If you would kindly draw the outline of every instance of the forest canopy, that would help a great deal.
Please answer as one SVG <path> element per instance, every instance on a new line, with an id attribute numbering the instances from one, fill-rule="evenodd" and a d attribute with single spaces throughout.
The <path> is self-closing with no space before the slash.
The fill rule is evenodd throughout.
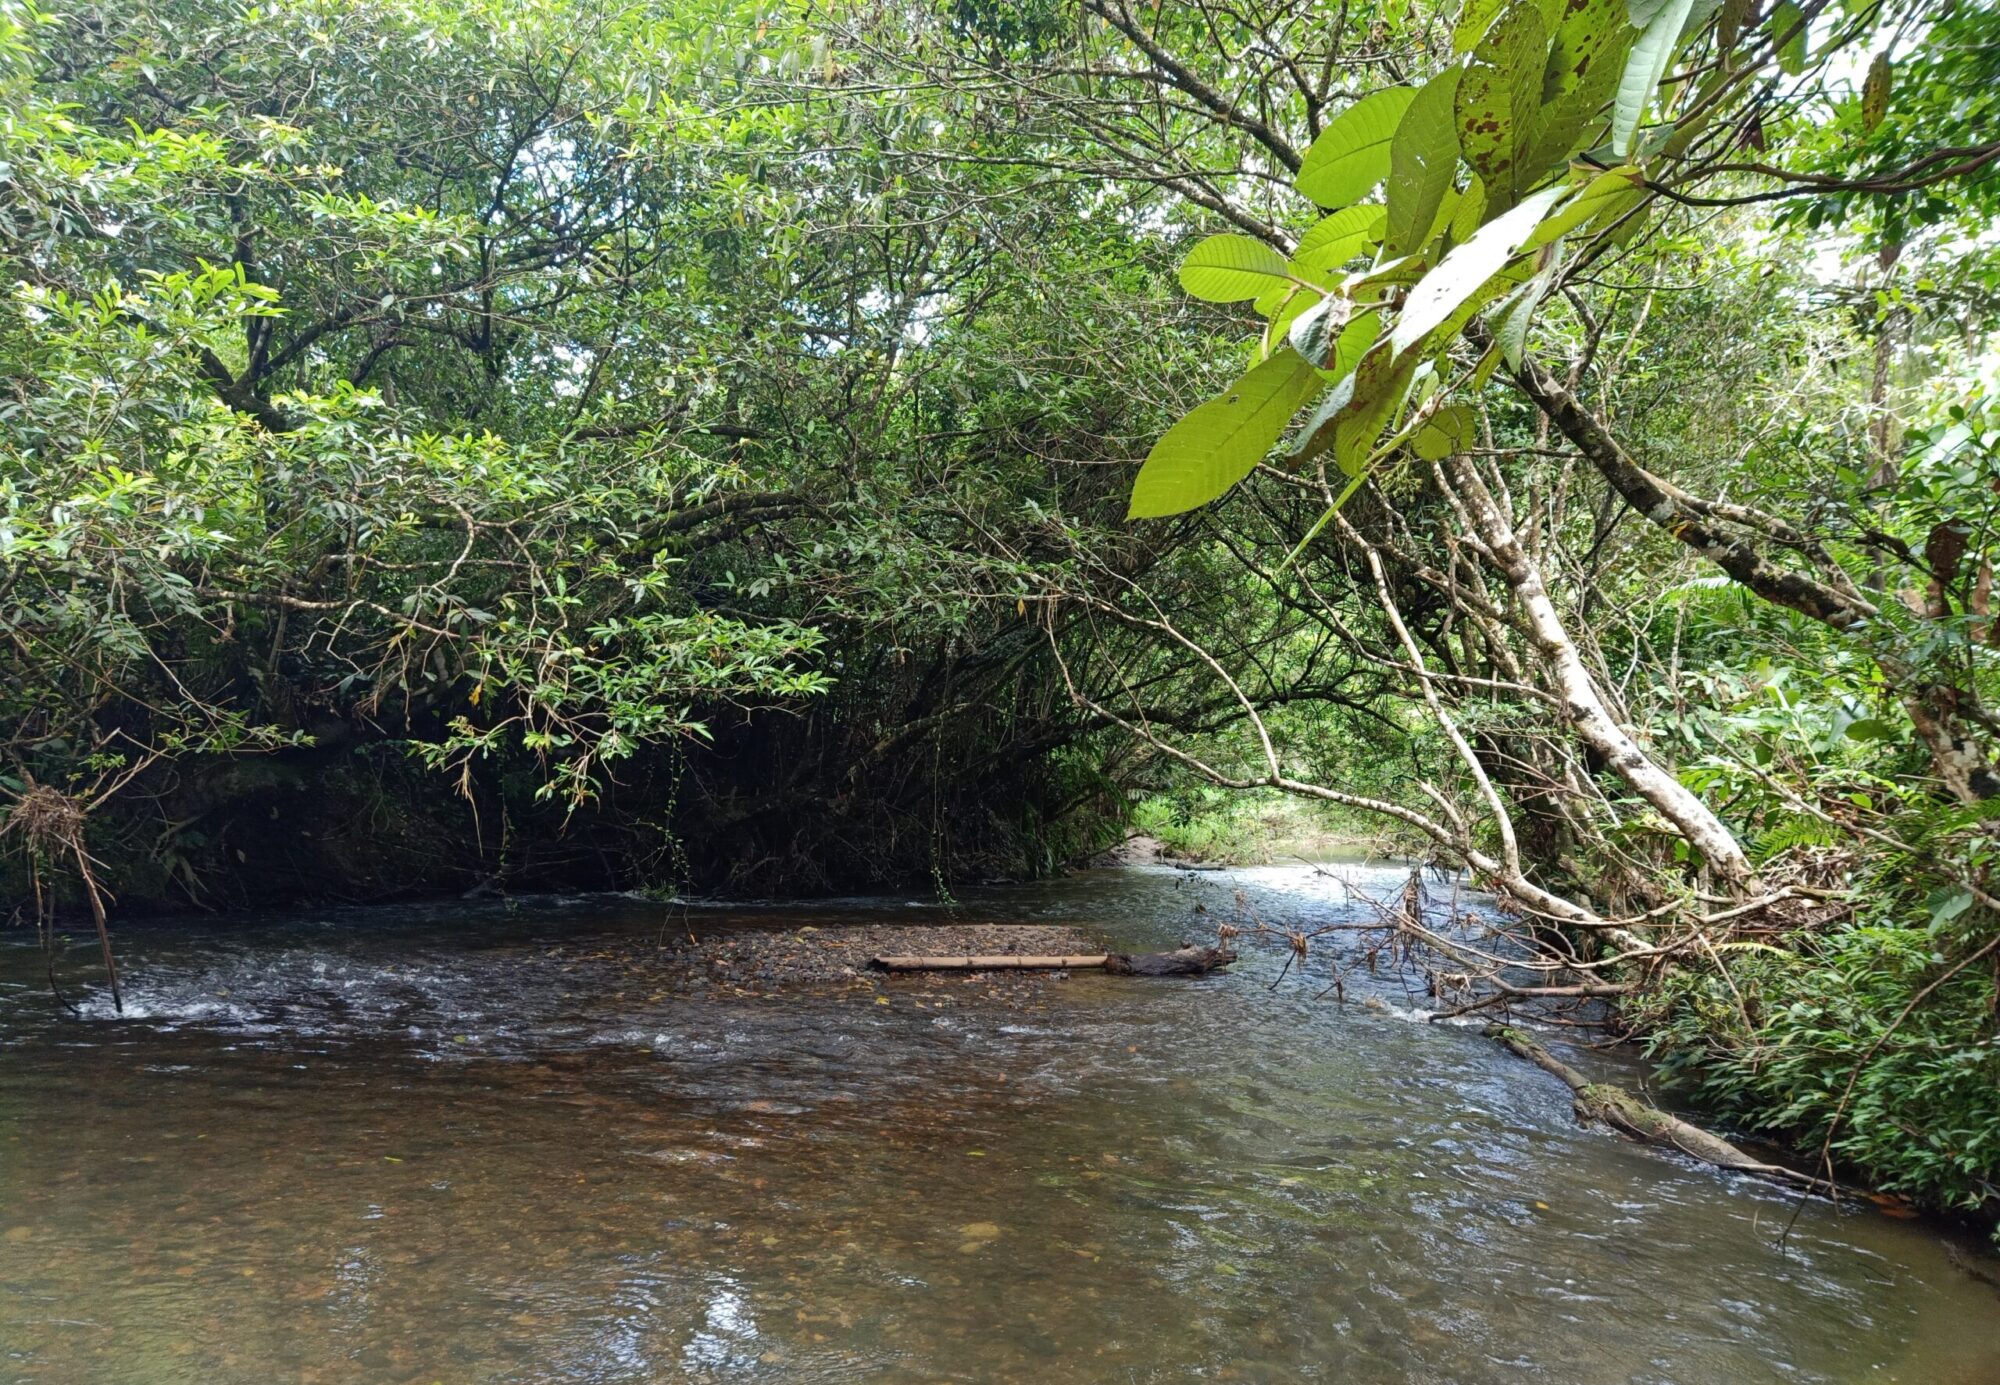
<path id="1" fill-rule="evenodd" d="M 1938 1204 L 1990 1205 L 2000 1158 L 1995 523 L 1999 508 L 2000 7 L 1968 0 L 1384 0 L 1375 4 L 976 0 L 900 4 L 114 0 L 80 8 L 0 1 L 0 218 L 9 287 L 0 314 L 0 788 L 18 897 L 162 907 L 577 883 L 775 893 L 1054 871 L 1118 839 L 1140 794 L 1191 801 L 1205 785 L 1316 803 L 1492 890 L 1521 925 L 1507 964 L 1437 936 L 1413 937 L 1444 1004 L 1605 1003 L 1711 1104 Z"/>

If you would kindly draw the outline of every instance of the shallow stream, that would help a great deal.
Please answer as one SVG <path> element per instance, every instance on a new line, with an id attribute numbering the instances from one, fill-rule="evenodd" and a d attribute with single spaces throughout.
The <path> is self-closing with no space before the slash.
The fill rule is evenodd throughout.
<path id="1" fill-rule="evenodd" d="M 866 1381 L 1817 1382 L 1989 1385 L 2000 1380 L 2000 1296 L 1960 1268 L 1940 1231 L 1862 1207 L 1805 1206 L 1781 1248 L 1791 1198 L 1574 1124 L 1563 1087 L 1467 1028 L 1432 1025 L 1394 977 L 1359 977 L 1338 1005 L 1318 975 L 1280 977 L 1282 950 L 1252 947 L 1230 972 L 1188 982 L 1078 976 L 998 997 L 983 988 L 754 998 L 647 990 L 627 963 L 669 929 L 779 928 L 889 918 L 1080 923 L 1127 947 L 1205 936 L 1239 891 L 1273 925 L 1327 920 L 1401 886 L 1401 872 L 1352 867 L 1201 874 L 1137 867 L 970 894 L 954 908 L 895 899 L 737 910 L 675 908 L 622 898 L 379 909 L 121 927 L 129 1017 L 87 986 L 80 1021 L 55 1009 L 31 934 L 0 933 L 0 1380 L 51 1382 Z M 94 940 L 81 940 L 64 973 L 79 983 Z"/>

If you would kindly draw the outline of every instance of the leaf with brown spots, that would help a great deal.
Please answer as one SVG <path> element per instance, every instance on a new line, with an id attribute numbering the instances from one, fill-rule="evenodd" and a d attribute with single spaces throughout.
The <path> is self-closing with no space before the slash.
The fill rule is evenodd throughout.
<path id="1" fill-rule="evenodd" d="M 1530 168 L 1528 158 L 1538 131 L 1542 85 L 1549 40 L 1535 0 L 1516 0 L 1498 18 L 1477 47 L 1458 85 L 1455 105 L 1462 155 L 1484 182 L 1488 197 L 1488 216 L 1506 211 L 1527 191 L 1538 171 Z"/>
<path id="2" fill-rule="evenodd" d="M 1529 162 L 1538 175 L 1569 159 L 1580 136 L 1598 119 L 1612 98 L 1636 31 L 1629 22 L 1626 0 L 1569 0 L 1556 31 L 1543 77 L 1541 120 Z"/>

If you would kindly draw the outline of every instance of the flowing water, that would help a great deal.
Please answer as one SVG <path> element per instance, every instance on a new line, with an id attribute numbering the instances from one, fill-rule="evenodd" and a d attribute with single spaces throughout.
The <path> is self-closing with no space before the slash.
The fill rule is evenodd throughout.
<path id="1" fill-rule="evenodd" d="M 980 985 L 922 994 L 694 998 L 633 984 L 662 927 L 713 929 L 945 916 L 941 906 L 889 900 L 728 912 L 602 899 L 377 910 L 122 928 L 129 1017 L 90 992 L 82 1020 L 56 1012 L 31 937 L 0 934 L 0 1379 L 55 1382 L 824 1381 L 1852 1382 L 1983 1385 L 2000 1380 L 2000 1297 L 1958 1266 L 1939 1231 L 1862 1208 L 1804 1207 L 1782 1248 L 1789 1197 L 1575 1125 L 1564 1088 L 1467 1028 L 1427 1024 L 1394 978 L 1356 978 L 1338 1005 L 1320 975 L 1280 977 L 1282 950 L 1251 948 L 1231 972 L 1189 982 L 1079 976 L 997 999 Z M 1136 867 L 968 896 L 948 916 L 965 921 L 1077 921 L 1124 945 L 1158 946 L 1203 933 L 1237 889 L 1274 925 L 1351 912 L 1350 889 L 1394 890 L 1400 873 L 1350 867 L 1197 876 Z"/>

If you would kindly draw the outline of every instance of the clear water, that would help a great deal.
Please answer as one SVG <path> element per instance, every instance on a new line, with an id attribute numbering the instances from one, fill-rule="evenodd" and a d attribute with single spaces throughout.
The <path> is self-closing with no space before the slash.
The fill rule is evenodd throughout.
<path id="1" fill-rule="evenodd" d="M 1192 982 L 1077 976 L 1022 1001 L 986 994 L 691 999 L 661 988 L 647 965 L 665 908 L 611 898 L 124 927 L 130 1018 L 116 1020 L 94 990 L 79 1021 L 51 1006 L 30 936 L 0 934 L 0 1379 L 57 1382 L 795 1381 L 1906 1382 L 1951 1385 L 2000 1382 L 2000 1297 L 1955 1266 L 1938 1231 L 1862 1209 L 1807 1205 L 1781 1251 L 1790 1198 L 1575 1125 L 1564 1089 L 1468 1029 L 1421 1023 L 1416 1000 L 1386 975 L 1321 999 L 1325 962 L 1276 984 L 1283 953 L 1253 948 L 1231 972 Z M 1322 920 L 1353 910 L 1348 891 L 1398 889 L 1396 871 L 1267 869 L 1197 877 L 1141 867 L 977 894 L 952 911 L 961 920 L 1078 921 L 1125 945 L 1159 945 L 1203 934 L 1240 887 L 1270 923 Z M 885 900 L 678 916 L 674 928 L 774 927 L 939 913 L 938 906 Z"/>

